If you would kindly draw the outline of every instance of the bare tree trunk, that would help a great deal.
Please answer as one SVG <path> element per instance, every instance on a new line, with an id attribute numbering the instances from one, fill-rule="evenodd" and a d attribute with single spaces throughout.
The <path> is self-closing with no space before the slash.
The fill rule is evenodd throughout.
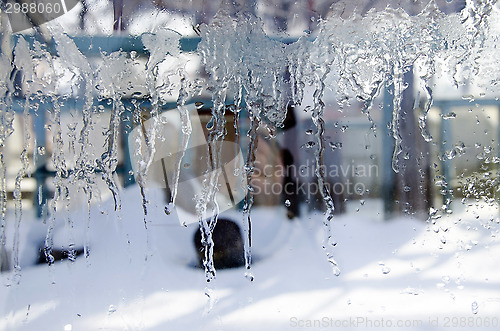
<path id="1" fill-rule="evenodd" d="M 123 20 L 123 0 L 113 0 L 114 20 L 113 30 L 116 31 L 124 31 L 126 26 Z"/>

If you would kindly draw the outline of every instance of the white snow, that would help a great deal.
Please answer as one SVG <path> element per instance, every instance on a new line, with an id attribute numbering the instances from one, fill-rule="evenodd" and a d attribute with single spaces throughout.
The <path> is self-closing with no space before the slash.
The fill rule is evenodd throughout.
<path id="1" fill-rule="evenodd" d="M 343 330 L 366 329 L 380 329 L 379 325 L 423 322 L 413 327 L 395 329 L 442 330 L 445 323 L 465 321 L 477 323 L 500 318 L 500 245 L 498 241 L 498 210 L 478 202 L 466 209 L 458 202 L 453 215 L 439 219 L 435 225 L 406 217 L 383 222 L 379 201 L 368 200 L 362 207 L 356 200 L 347 205 L 350 212 L 334 219 L 333 230 L 337 243 L 335 256 L 342 270 L 340 277 L 333 276 L 321 246 L 322 215 L 317 213 L 289 222 L 281 208 L 252 210 L 255 238 L 259 239 L 260 251 L 256 248 L 256 259 L 252 268 L 255 279 L 252 283 L 244 277 L 244 268 L 217 271 L 217 279 L 207 287 L 203 270 L 191 266 L 195 258 L 192 237 L 195 227 L 181 227 L 173 214 L 167 216 L 163 212 L 161 195 L 151 192 L 147 231 L 144 227 L 140 193 L 135 186 L 122 193 L 123 209 L 119 220 L 111 212 L 112 200 L 92 208 L 90 230 L 90 258 L 79 257 L 75 262 L 57 262 L 51 267 L 44 265 L 23 268 L 20 285 L 9 285 L 10 273 L 0 274 L 3 285 L 0 289 L 0 330 L 155 330 L 275 330 L 308 329 L 308 323 L 322 323 L 317 329 L 332 329 L 337 323 Z M 64 227 L 59 227 L 55 235 L 55 245 L 64 243 Z M 84 212 L 72 215 L 75 224 L 83 224 Z M 21 236 L 37 236 L 33 229 Z M 35 248 L 26 246 L 23 256 L 28 253 Z M 473 328 L 466 326 L 451 329 L 469 330 Z M 472 313 L 474 301 L 477 305 L 477 314 Z M 32 222 L 25 221 L 25 231 Z M 76 238 L 80 230 L 74 228 Z M 204 294 L 211 293 L 211 300 Z"/>

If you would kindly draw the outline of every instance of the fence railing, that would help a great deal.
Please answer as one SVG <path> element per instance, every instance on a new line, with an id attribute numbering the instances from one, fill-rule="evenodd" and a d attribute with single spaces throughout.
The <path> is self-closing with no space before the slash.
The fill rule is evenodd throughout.
<path id="1" fill-rule="evenodd" d="M 386 123 L 390 122 L 392 117 L 392 94 L 386 90 L 383 101 L 383 111 L 381 123 L 376 123 L 382 132 L 381 173 L 381 197 L 384 202 L 385 214 L 390 215 L 393 211 L 393 205 L 395 174 L 391 168 L 394 146 L 394 142 Z M 140 37 L 128 36 L 76 36 L 71 38 L 83 55 L 90 58 L 99 56 L 103 53 L 109 53 L 117 51 L 128 52 L 134 52 L 140 57 L 146 57 L 148 53 L 143 44 Z M 45 145 L 46 110 L 53 107 L 53 100 L 49 97 L 36 97 L 29 102 L 38 102 L 37 114 L 33 117 L 33 133 L 38 145 Z M 36 187 L 41 188 L 37 191 L 43 196 L 36 196 L 34 202 L 38 215 L 42 215 L 42 207 L 47 201 L 47 192 L 45 188 L 47 178 L 54 176 L 55 172 L 48 171 L 44 164 L 36 164 L 32 176 L 36 181 Z M 132 114 L 130 110 L 135 106 L 150 108 L 152 103 L 146 98 L 125 97 L 121 99 L 125 109 L 120 126 L 120 134 L 126 138 L 132 127 Z M 125 186 L 134 183 L 134 176 L 130 174 L 132 169 L 130 155 L 128 155 L 128 140 L 123 138 L 122 143 L 124 154 L 123 163 L 117 167 L 116 172 L 123 176 Z M 441 134 L 438 142 L 443 152 L 451 148 L 453 132 L 449 122 L 441 118 Z M 442 114 L 446 114 L 454 107 L 466 107 L 472 104 L 467 100 L 434 100 L 433 107 L 440 109 Z M 64 102 L 58 104 L 62 112 L 84 108 L 84 101 L 74 97 L 64 97 Z M 201 39 L 198 37 L 180 38 L 180 48 L 182 52 L 195 52 Z M 19 85 L 13 98 L 12 109 L 19 114 L 25 111 L 26 96 L 22 95 Z M 453 174 L 453 160 L 441 159 L 442 173 L 448 185 Z M 473 101 L 472 105 L 493 106 L 500 108 L 500 100 L 492 99 L 479 99 Z M 110 107 L 109 99 L 103 98 L 94 98 L 93 106 L 106 109 Z M 42 41 L 51 54 L 57 54 L 53 40 Z M 41 36 L 37 35 L 23 35 L 22 37 L 32 45 Z M 161 105 L 162 110 L 176 109 L 176 102 L 166 102 Z M 297 40 L 293 38 L 279 39 L 285 43 L 291 43 Z M 21 35 L 13 35 L 12 44 L 16 44 Z M 365 127 L 369 128 L 371 124 L 367 122 Z M 500 128 L 497 135 L 500 142 Z M 449 197 L 444 195 L 444 199 Z"/>

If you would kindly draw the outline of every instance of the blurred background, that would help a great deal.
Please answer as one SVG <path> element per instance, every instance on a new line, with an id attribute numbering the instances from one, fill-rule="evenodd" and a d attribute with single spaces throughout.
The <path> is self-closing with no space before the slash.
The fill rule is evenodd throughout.
<path id="1" fill-rule="evenodd" d="M 498 109 L 497 95 L 491 92 L 485 93 L 467 80 L 456 89 L 449 74 L 438 72 L 432 79 L 433 106 L 428 115 L 428 124 L 434 140 L 427 144 L 419 133 L 418 117 L 427 102 L 425 94 L 410 72 L 404 76 L 408 87 L 404 92 L 401 112 L 403 119 L 400 133 L 403 138 L 401 160 L 405 165 L 404 170 L 397 174 L 390 169 L 394 145 L 390 124 L 392 118 L 391 87 L 382 90 L 374 101 L 369 120 L 361 111 L 365 105 L 354 98 L 346 102 L 339 102 L 338 81 L 335 75 L 329 75 L 323 100 L 325 104 L 326 146 L 324 163 L 331 166 L 330 186 L 341 183 L 333 194 L 338 214 L 346 210 L 345 202 L 374 198 L 383 204 L 384 217 L 390 218 L 393 213 L 415 215 L 425 220 L 430 207 L 440 206 L 452 197 L 460 198 L 474 193 L 462 191 L 470 182 L 488 186 L 497 183 L 493 172 L 497 155 Z M 308 0 L 299 1 L 129 1 L 85 1 L 78 2 L 72 10 L 55 21 L 54 25 L 75 39 L 76 43 L 95 69 L 104 66 L 99 52 L 124 50 L 133 60 L 124 66 L 139 98 L 147 98 L 145 68 L 147 53 L 141 45 L 139 35 L 156 31 L 159 26 L 179 32 L 185 50 L 178 59 L 172 58 L 172 66 L 184 63 L 190 81 L 206 80 L 208 76 L 195 49 L 199 39 L 197 35 L 200 25 L 208 23 L 221 7 L 234 16 L 249 13 L 261 19 L 266 34 L 290 43 L 302 36 L 316 36 L 319 22 L 329 16 L 347 18 L 355 14 L 365 15 L 369 11 L 381 11 L 387 7 L 401 8 L 411 15 L 419 14 L 428 3 L 408 1 L 360 1 L 356 2 Z M 43 206 L 53 194 L 52 177 L 55 171 L 51 155 L 54 149 L 51 131 L 46 129 L 50 118 L 41 111 L 23 116 L 22 102 L 28 93 L 19 68 L 11 73 L 15 93 L 13 131 L 6 141 L 3 153 L 7 162 L 6 187 L 9 208 L 13 206 L 15 179 L 22 162 L 23 139 L 28 138 L 29 175 L 20 182 L 25 209 L 35 205 L 34 213 L 41 217 Z M 289 152 L 289 161 L 298 168 L 302 165 L 312 168 L 315 148 L 311 143 L 315 129 L 307 110 L 312 104 L 312 89 L 301 104 L 289 109 L 288 123 L 278 136 L 278 148 Z M 57 85 L 57 94 L 69 98 L 61 115 L 63 136 L 80 131 L 83 116 L 70 102 L 82 100 L 86 88 L 66 71 Z M 126 135 L 133 125 L 131 104 L 126 106 L 119 129 L 118 168 L 122 187 L 133 183 Z M 100 96 L 99 113 L 94 124 L 94 132 L 105 132 L 109 125 L 109 108 L 104 101 L 107 92 L 103 90 Z M 438 0 L 434 3 L 444 13 L 458 13 L 465 7 L 465 1 Z M 20 32 L 32 40 L 50 41 L 50 33 L 45 25 Z M 96 154 L 102 152 L 101 134 L 92 134 L 89 138 Z M 174 108 L 178 94 L 163 94 L 164 109 Z M 315 182 L 314 170 L 302 175 L 295 173 L 294 182 Z M 302 199 L 312 209 L 325 208 L 318 197 Z M 41 59 L 36 69 L 40 78 L 50 66 Z M 11 48 L 19 36 L 3 32 L 4 47 L 12 38 Z M 203 89 L 200 100 L 193 99 L 189 102 L 210 101 L 210 92 Z M 244 140 L 248 124 L 243 119 L 240 130 Z M 496 197 L 495 189 L 484 187 L 489 198 Z M 2 23 L 6 32 L 8 23 L 4 14 Z M 466 123 L 475 123 L 467 130 L 461 130 Z M 102 195 L 110 194 L 102 187 Z M 127 102 L 135 98 L 130 94 Z"/>
<path id="2" fill-rule="evenodd" d="M 432 314 L 470 316 L 497 316 L 500 300 L 498 186 L 500 126 L 497 58 L 500 12 L 497 4 L 487 1 L 445 0 L 426 1 L 366 0 L 283 0 L 187 1 L 84 0 L 65 3 L 69 12 L 44 24 L 13 33 L 14 28 L 21 25 L 2 2 L 0 21 L 0 275 L 6 286 L 0 288 L 0 330 L 28 329 L 38 322 L 48 330 L 95 329 L 228 329 L 290 329 L 292 317 L 306 318 L 367 316 L 428 319 Z M 223 34 L 236 26 L 242 29 L 239 41 L 243 40 L 267 57 L 247 59 L 263 77 L 281 77 L 262 89 L 262 99 L 275 101 L 282 94 L 286 102 L 269 105 L 261 126 L 255 130 L 247 106 L 229 86 L 224 99 L 225 141 L 238 143 L 244 160 L 251 160 L 252 133 L 259 138 L 252 186 L 261 192 L 255 194 L 251 226 L 256 280 L 250 283 L 240 276 L 250 228 L 242 218 L 243 203 L 231 200 L 221 217 L 216 247 L 237 247 L 236 262 L 224 260 L 219 283 L 208 283 L 202 271 L 204 254 L 197 225 L 181 226 L 171 207 L 172 189 L 163 156 L 153 166 L 155 173 L 147 182 L 142 176 L 155 138 L 160 146 L 179 145 L 187 135 L 181 112 L 195 113 L 202 128 L 191 140 L 204 141 L 215 133 L 212 115 L 219 90 L 213 86 L 224 79 L 216 75 L 233 48 L 220 40 L 220 65 L 206 66 L 211 43 L 207 30 Z M 388 38 L 404 30 L 418 42 L 435 36 L 453 42 L 433 45 L 428 54 L 418 54 L 419 60 L 433 58 L 432 66 L 418 61 L 401 69 L 401 108 L 393 109 L 398 95 L 393 72 L 379 71 L 377 54 L 368 51 L 382 44 L 391 46 L 380 58 L 412 53 L 412 43 L 395 46 L 381 37 L 386 30 Z M 325 179 L 335 206 L 333 221 L 325 222 L 326 205 L 319 191 L 315 171 L 319 141 L 324 144 Z M 180 176 L 195 177 L 207 160 L 199 155 L 201 149 L 191 148 L 184 155 Z M 292 103 L 292 62 L 303 70 L 303 101 Z M 311 116 L 317 104 L 324 105 L 324 133 L 318 141 L 318 125 Z M 177 191 L 179 205 L 194 205 L 193 190 Z M 304 72 L 331 68 L 322 79 Z M 346 49 L 320 48 L 346 39 Z M 420 34 L 409 22 L 430 22 Z M 283 115 L 283 126 L 272 122 L 267 114 Z M 446 61 L 433 53 L 437 48 L 450 54 Z M 324 93 L 318 102 L 318 81 L 324 84 Z M 40 18 L 27 16 L 22 23 L 31 24 Z M 278 69 L 270 66 L 284 59 L 288 62 Z M 179 151 L 173 146 L 165 155 L 170 157 Z M 244 178 L 235 165 L 234 178 Z M 428 136 L 421 134 L 426 117 Z M 213 255 L 222 256 L 230 250 L 223 249 Z M 396 140 L 402 141 L 395 156 Z M 233 183 L 225 179 L 229 193 Z M 346 94 L 350 83 L 355 91 Z"/>

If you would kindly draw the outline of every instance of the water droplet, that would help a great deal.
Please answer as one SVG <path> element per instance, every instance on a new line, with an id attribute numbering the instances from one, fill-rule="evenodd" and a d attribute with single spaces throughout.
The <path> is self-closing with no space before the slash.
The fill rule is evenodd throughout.
<path id="1" fill-rule="evenodd" d="M 304 147 L 308 149 L 313 148 L 316 144 L 316 142 L 312 141 L 310 141 L 306 143 L 301 147 Z"/>
<path id="2" fill-rule="evenodd" d="M 312 135 L 313 134 L 313 130 L 311 129 L 308 130 L 307 129 L 305 133 L 308 135 Z"/>
<path id="3" fill-rule="evenodd" d="M 332 150 L 333 152 L 333 150 L 342 148 L 342 143 L 340 142 L 329 142 L 330 147 Z"/>
<path id="4" fill-rule="evenodd" d="M 247 272 L 246 271 L 245 276 L 249 281 L 253 282 L 254 278 L 253 274 L 249 272 Z"/>
<path id="5" fill-rule="evenodd" d="M 215 124 L 213 116 L 210 121 L 206 124 L 206 128 L 209 130 L 212 130 L 213 129 Z"/>
<path id="6" fill-rule="evenodd" d="M 291 205 L 291 203 L 289 199 L 286 199 L 285 201 L 285 205 L 286 207 L 290 207 Z"/>
<path id="7" fill-rule="evenodd" d="M 46 150 L 45 147 L 41 146 L 38 146 L 37 150 L 39 155 L 44 155 L 46 154 Z"/>
<path id="8" fill-rule="evenodd" d="M 195 105 L 196 109 L 200 109 L 203 108 L 204 104 L 203 102 L 195 102 Z"/>
<path id="9" fill-rule="evenodd" d="M 466 100 L 470 102 L 473 102 L 475 99 L 473 95 L 465 95 L 461 97 L 463 98 L 461 99 Z"/>
<path id="10" fill-rule="evenodd" d="M 383 274 L 387 274 L 391 272 L 391 268 L 387 266 L 383 265 L 381 270 Z"/>
<path id="11" fill-rule="evenodd" d="M 449 112 L 449 113 L 442 116 L 443 119 L 445 120 L 449 119 L 453 119 L 457 117 L 455 116 L 457 116 L 455 112 Z"/>
<path id="12" fill-rule="evenodd" d="M 116 312 L 117 308 L 113 305 L 110 305 L 108 309 L 108 314 L 112 314 L 112 313 Z"/>
<path id="13" fill-rule="evenodd" d="M 477 314 L 478 312 L 478 303 L 475 301 L 474 301 L 471 306 L 472 312 L 473 314 Z"/>
<path id="14" fill-rule="evenodd" d="M 363 187 L 362 187 L 358 185 L 358 187 L 356 187 L 356 192 L 358 195 L 362 195 L 364 194 Z"/>
<path id="15" fill-rule="evenodd" d="M 455 150 L 456 149 L 452 149 L 452 150 L 446 152 L 445 154 L 445 158 L 449 159 L 450 160 L 454 158 L 454 156 L 455 158 L 457 154 Z"/>
<path id="16" fill-rule="evenodd" d="M 170 215 L 171 212 L 169 208 L 167 207 L 169 206 L 165 206 L 164 211 L 166 215 Z"/>

